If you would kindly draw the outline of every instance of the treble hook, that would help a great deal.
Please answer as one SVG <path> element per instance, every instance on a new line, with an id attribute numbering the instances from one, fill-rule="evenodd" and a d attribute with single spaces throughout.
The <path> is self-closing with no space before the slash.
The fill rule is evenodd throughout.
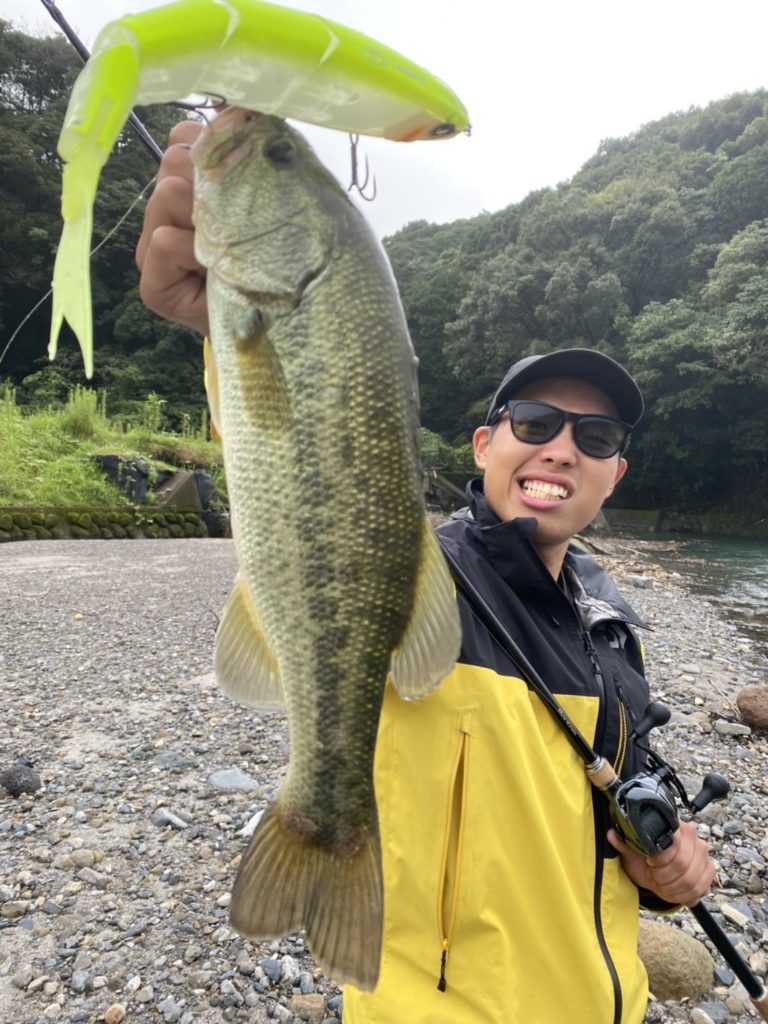
<path id="1" fill-rule="evenodd" d="M 358 152 L 359 134 L 350 133 L 351 171 L 351 182 L 348 188 L 348 192 L 355 188 L 363 200 L 371 202 L 376 198 L 377 188 L 375 176 L 371 177 L 367 154 L 364 159 L 364 180 L 360 183 L 359 172 Z M 368 196 L 365 191 L 371 181 L 373 191 Z"/>
<path id="2" fill-rule="evenodd" d="M 216 111 L 220 111 L 228 105 L 226 98 L 215 94 L 211 94 L 201 93 L 200 95 L 205 98 L 203 102 L 193 102 L 175 101 L 170 105 L 186 110 L 198 113 L 208 125 L 211 121 L 205 112 L 209 110 Z"/>

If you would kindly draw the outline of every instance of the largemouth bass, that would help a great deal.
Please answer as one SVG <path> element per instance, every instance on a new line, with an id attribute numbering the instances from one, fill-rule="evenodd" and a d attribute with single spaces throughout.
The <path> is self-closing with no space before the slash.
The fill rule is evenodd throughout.
<path id="1" fill-rule="evenodd" d="M 419 459 L 416 361 L 389 263 L 361 214 L 297 132 L 275 117 L 231 107 L 202 132 L 194 147 L 196 255 L 206 268 L 212 354 L 207 373 L 212 416 L 222 438 L 239 574 L 217 632 L 214 669 L 225 692 L 257 708 L 284 701 L 288 714 L 291 754 L 287 777 L 274 802 L 266 810 L 242 860 L 232 895 L 230 922 L 239 933 L 254 939 L 278 937 L 305 927 L 310 950 L 325 972 L 370 990 L 378 978 L 382 924 L 381 860 L 372 761 L 387 674 L 405 699 L 423 697 L 451 670 L 459 651 L 460 629 L 453 584 L 424 511 Z"/>

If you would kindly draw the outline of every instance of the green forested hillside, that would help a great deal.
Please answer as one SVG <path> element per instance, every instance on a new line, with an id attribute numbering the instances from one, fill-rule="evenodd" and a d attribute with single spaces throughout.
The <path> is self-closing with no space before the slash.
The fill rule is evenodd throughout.
<path id="1" fill-rule="evenodd" d="M 647 397 L 648 415 L 631 448 L 632 469 L 616 498 L 627 505 L 697 511 L 715 504 L 748 513 L 763 508 L 768 491 L 768 91 L 736 95 L 646 125 L 627 138 L 606 140 L 568 183 L 536 192 L 500 211 L 445 225 L 414 222 L 386 241 L 419 357 L 423 425 L 452 445 L 462 444 L 482 417 L 493 386 L 510 362 L 523 355 L 569 345 L 593 346 L 618 358 L 637 374 Z M 21 319 L 48 288 L 59 231 L 60 169 L 54 146 L 78 61 L 62 39 L 32 39 L 0 20 L 0 354 Z M 187 412 L 197 420 L 202 402 L 199 339 L 150 315 L 138 301 L 133 253 L 142 213 L 140 202 L 127 222 L 93 260 L 97 369 L 94 385 L 107 388 L 111 412 L 129 415 L 152 391 L 163 397 L 171 427 Z M 69 387 L 82 381 L 80 358 L 71 339 L 53 366 L 45 358 L 50 305 L 46 302 L 20 332 L 0 363 L 0 378 L 15 384 L 19 404 L 63 401 Z M 95 240 L 111 229 L 156 170 L 140 144 L 126 133 L 102 177 L 95 213 Z M 141 112 L 158 139 L 163 140 L 179 112 L 167 107 Z"/>
<path id="2" fill-rule="evenodd" d="M 463 435 L 481 415 L 494 382 L 514 358 L 567 345 L 595 347 L 620 359 L 637 375 L 647 397 L 648 414 L 632 445 L 632 468 L 617 499 L 629 504 L 698 510 L 714 503 L 761 510 L 768 492 L 768 92 L 738 95 L 649 124 L 627 138 L 603 141 L 594 157 L 564 185 L 534 193 L 500 212 L 449 225 L 410 224 L 387 243 L 420 356 L 425 425 L 448 435 Z"/>

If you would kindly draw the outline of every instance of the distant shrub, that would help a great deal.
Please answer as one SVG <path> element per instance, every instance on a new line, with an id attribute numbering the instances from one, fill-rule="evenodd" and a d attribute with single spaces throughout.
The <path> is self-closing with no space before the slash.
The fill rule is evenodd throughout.
<path id="1" fill-rule="evenodd" d="M 59 415 L 60 424 L 63 430 L 67 431 L 73 438 L 84 439 L 94 438 L 104 433 L 108 427 L 104 410 L 106 398 L 104 393 L 101 398 L 96 391 L 76 384 L 69 394 L 66 405 Z"/>

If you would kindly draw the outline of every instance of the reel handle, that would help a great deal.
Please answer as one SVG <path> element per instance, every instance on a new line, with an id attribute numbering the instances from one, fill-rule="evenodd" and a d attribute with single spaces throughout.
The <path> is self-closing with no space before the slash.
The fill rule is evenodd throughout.
<path id="1" fill-rule="evenodd" d="M 704 777 L 701 790 L 692 800 L 690 806 L 691 811 L 696 814 L 705 808 L 710 802 L 722 799 L 727 795 L 730 790 L 730 784 L 721 774 L 714 772 L 710 772 Z"/>
<path id="2" fill-rule="evenodd" d="M 633 740 L 640 739 L 646 736 L 652 729 L 663 725 L 667 723 L 671 716 L 670 710 L 664 705 L 658 701 L 654 701 L 648 705 L 642 719 L 637 724 L 633 730 L 631 736 Z"/>

